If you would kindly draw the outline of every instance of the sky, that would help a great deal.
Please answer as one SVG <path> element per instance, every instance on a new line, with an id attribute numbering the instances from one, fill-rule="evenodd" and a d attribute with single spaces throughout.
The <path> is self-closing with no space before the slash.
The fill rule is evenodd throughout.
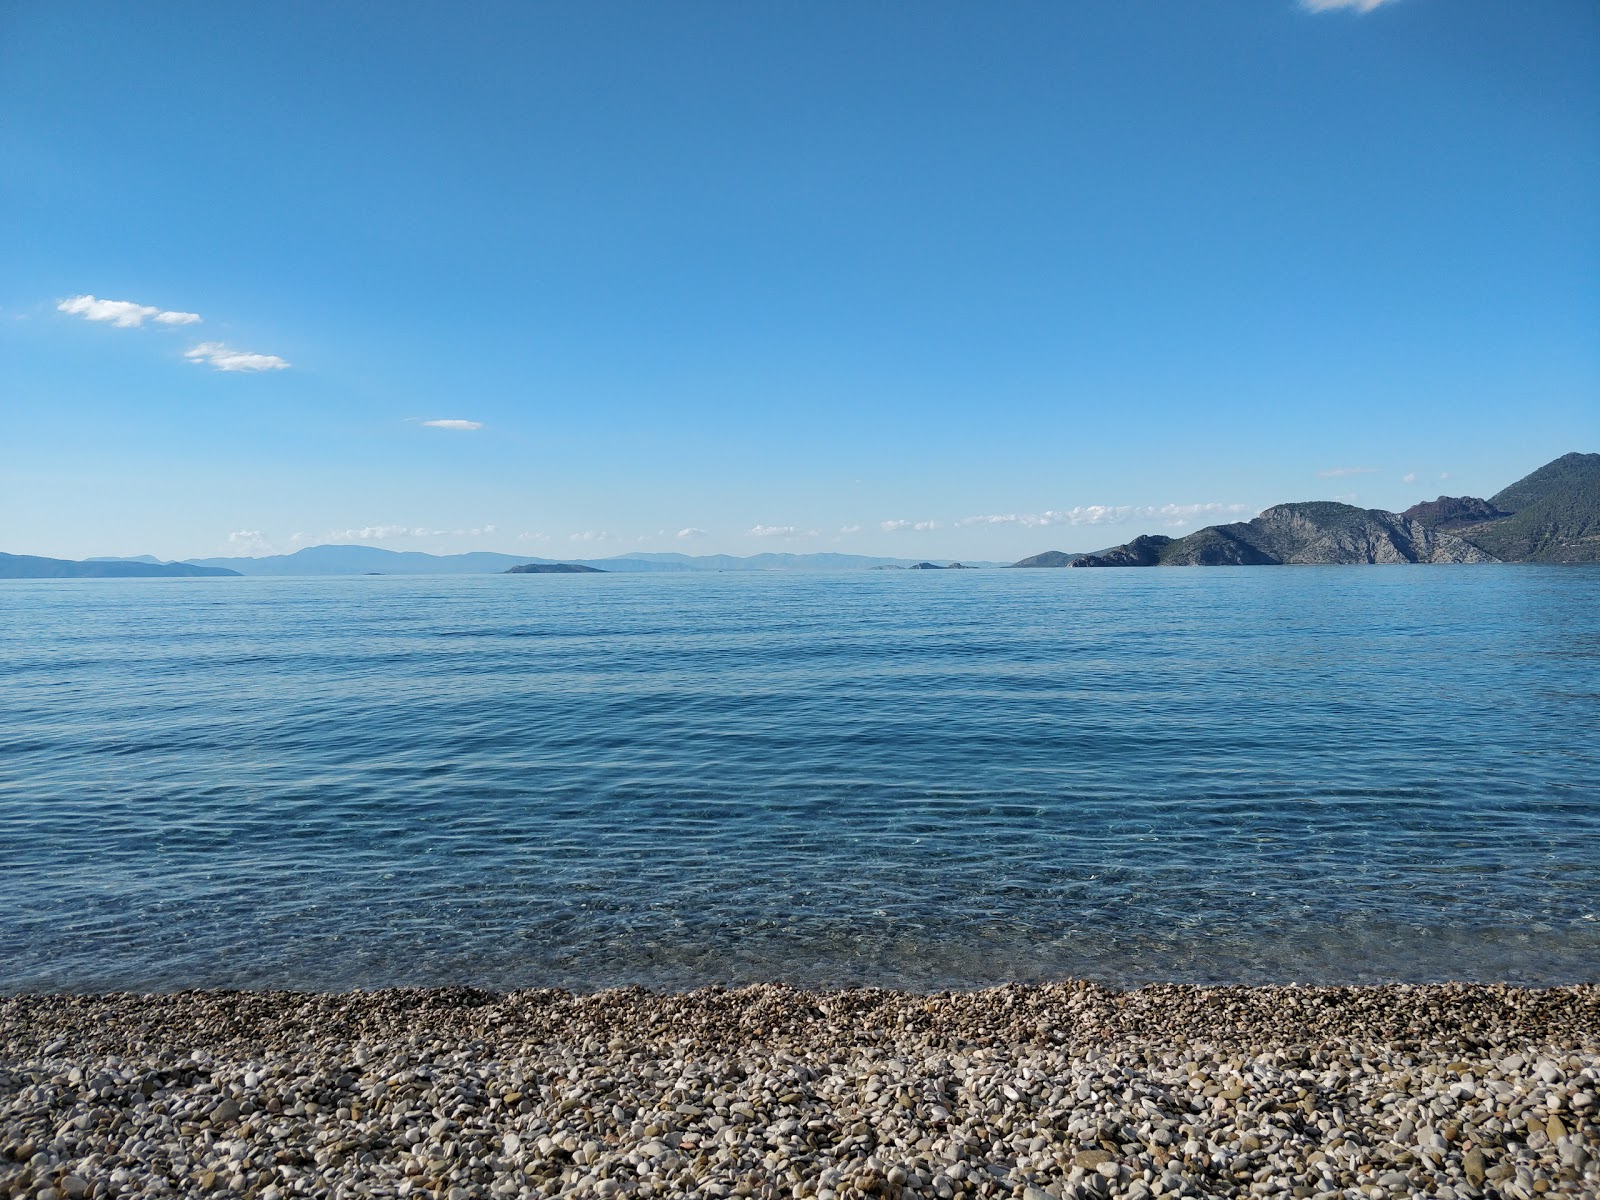
<path id="1" fill-rule="evenodd" d="M 1393 510 L 1442 494 L 1487 495 L 1563 452 L 1600 450 L 1600 8 L 1590 0 L 1081 0 L 1063 3 L 573 3 L 163 4 L 0 2 L 0 550 L 56 556 L 268 554 L 334 541 L 445 553 L 482 548 L 556 559 L 663 550 L 735 554 L 808 550 L 1005 561 L 1244 518 L 1277 501 L 1335 498 Z"/>

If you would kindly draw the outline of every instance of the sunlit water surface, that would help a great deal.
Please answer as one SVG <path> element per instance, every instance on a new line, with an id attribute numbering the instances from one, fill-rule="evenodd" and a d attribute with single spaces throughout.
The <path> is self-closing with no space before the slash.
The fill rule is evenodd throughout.
<path id="1" fill-rule="evenodd" d="M 0 584 L 0 990 L 428 984 L 682 986 L 756 980 L 939 988 L 1080 975 L 1106 981 L 1592 980 L 1600 976 L 1600 569 L 1510 566 L 650 576 L 32 581 Z"/>

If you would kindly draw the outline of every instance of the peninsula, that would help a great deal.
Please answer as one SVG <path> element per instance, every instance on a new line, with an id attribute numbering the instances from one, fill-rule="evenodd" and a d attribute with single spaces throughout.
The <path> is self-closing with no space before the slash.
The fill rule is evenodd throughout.
<path id="1" fill-rule="evenodd" d="M 1547 464 L 1486 500 L 1473 497 L 1440 497 L 1397 513 L 1328 501 L 1278 504 L 1249 521 L 1206 527 L 1181 538 L 1146 534 L 1105 550 L 1075 556 L 1052 550 L 1013 563 L 1018 568 L 1340 564 L 1539 562 L 1550 563 L 1600 562 L 1600 454 L 1570 453 Z"/>

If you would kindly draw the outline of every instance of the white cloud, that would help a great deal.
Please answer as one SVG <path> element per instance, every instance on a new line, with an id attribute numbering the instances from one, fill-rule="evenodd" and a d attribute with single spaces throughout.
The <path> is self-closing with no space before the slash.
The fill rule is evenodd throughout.
<path id="1" fill-rule="evenodd" d="M 863 527 L 859 524 L 851 523 L 841 527 L 839 531 L 840 535 L 848 535 L 857 533 L 861 531 Z"/>
<path id="2" fill-rule="evenodd" d="M 287 369 L 291 364 L 279 356 L 245 352 L 234 350 L 221 343 L 210 342 L 198 344 L 184 353 L 191 362 L 208 364 L 218 371 L 238 372 L 252 372 Z"/>
<path id="3" fill-rule="evenodd" d="M 1317 474 L 1322 478 L 1341 478 L 1351 476 L 1379 473 L 1380 468 L 1374 467 L 1339 467 L 1322 470 Z"/>
<path id="4" fill-rule="evenodd" d="M 110 322 L 114 327 L 129 328 L 140 327 L 147 319 L 166 325 L 184 325 L 198 323 L 202 320 L 199 314 L 164 310 L 127 301 L 102 300 L 86 294 L 69 298 L 58 303 L 56 310 L 99 322 Z"/>
<path id="5" fill-rule="evenodd" d="M 806 531 L 800 527 L 791 525 L 773 526 L 758 524 L 749 529 L 747 533 L 752 536 L 763 537 L 801 538 L 816 536 L 816 531 Z"/>
<path id="6" fill-rule="evenodd" d="M 395 525 L 379 525 L 350 529 L 330 533 L 323 538 L 324 542 L 367 541 L 382 541 L 400 538 L 429 536 L 430 532 L 424 528 Z"/>
<path id="7" fill-rule="evenodd" d="M 888 520 L 880 522 L 880 528 L 885 532 L 898 532 L 903 531 L 926 532 L 936 530 L 940 527 L 939 522 L 932 520 L 915 521 L 903 520 Z"/>
<path id="8" fill-rule="evenodd" d="M 1451 477 L 1449 471 L 1445 471 L 1440 473 L 1440 480 L 1447 480 Z"/>
<path id="9" fill-rule="evenodd" d="M 451 430 L 468 431 L 478 430 L 483 427 L 481 422 L 461 419 L 437 419 L 420 422 L 424 427 L 428 427 Z"/>
<path id="10" fill-rule="evenodd" d="M 479 527 L 448 529 L 397 524 L 379 524 L 328 531 L 318 536 L 297 531 L 288 540 L 294 545 L 317 545 L 388 541 L 401 539 L 454 538 L 478 538 L 493 535 L 496 531 L 496 525 L 488 524 Z"/>
<path id="11" fill-rule="evenodd" d="M 517 541 L 549 542 L 550 535 L 540 532 L 522 532 L 517 535 Z"/>
<path id="12" fill-rule="evenodd" d="M 698 528 L 691 527 L 678 530 L 675 536 L 680 539 L 688 540 L 701 538 L 707 536 L 707 531 Z"/>
<path id="13" fill-rule="evenodd" d="M 237 530 L 229 533 L 227 539 L 228 547 L 244 553 L 252 553 L 271 550 L 271 544 L 263 532 L 258 530 Z"/>
<path id="14" fill-rule="evenodd" d="M 570 534 L 569 541 L 586 543 L 606 541 L 611 539 L 613 535 L 604 531 L 583 531 Z"/>
<path id="15" fill-rule="evenodd" d="M 1370 12 L 1391 0 L 1300 0 L 1301 7 L 1312 12 L 1321 12 L 1346 9 L 1365 14 Z"/>
<path id="16" fill-rule="evenodd" d="M 1354 505 L 1359 497 L 1355 492 L 1334 495 L 1332 499 L 1337 502 Z"/>
<path id="17" fill-rule="evenodd" d="M 1418 478 L 1415 472 L 1410 472 L 1402 475 L 1402 482 L 1406 484 L 1414 484 Z"/>
<path id="18" fill-rule="evenodd" d="M 1025 527 L 1042 527 L 1058 525 L 1083 526 L 1119 524 L 1135 520 L 1159 520 L 1169 527 L 1181 527 L 1201 518 L 1214 519 L 1229 519 L 1247 515 L 1253 511 L 1246 504 L 1205 503 L 1132 506 L 1128 505 L 1115 506 L 1099 505 L 1078 506 L 1068 510 L 1049 510 L 1038 513 L 981 515 L 964 518 L 956 524 L 963 526 L 998 525 L 1017 525 Z"/>

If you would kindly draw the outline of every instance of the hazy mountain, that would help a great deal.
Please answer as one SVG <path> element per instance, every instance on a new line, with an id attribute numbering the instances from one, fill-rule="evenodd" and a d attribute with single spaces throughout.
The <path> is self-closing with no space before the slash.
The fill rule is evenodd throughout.
<path id="1" fill-rule="evenodd" d="M 256 558 L 232 557 L 185 560 L 196 565 L 226 567 L 242 575 L 269 576 L 356 575 L 370 573 L 399 574 L 440 574 L 501 573 L 511 567 L 534 560 L 522 556 L 485 552 L 445 555 L 433 555 L 420 552 L 398 552 L 370 546 L 344 546 L 321 545 L 304 548 L 291 554 Z"/>
<path id="2" fill-rule="evenodd" d="M 1069 566 L 1078 555 L 1060 551 L 1048 551 L 1019 560 L 1011 565 L 1014 567 L 1021 568 L 1056 568 Z"/>
<path id="3" fill-rule="evenodd" d="M 137 560 L 67 560 L 27 555 L 0 554 L 0 578 L 70 578 L 209 577 L 234 576 L 239 573 L 227 569 L 181 563 L 165 563 Z"/>
<path id="4" fill-rule="evenodd" d="M 627 560 L 656 563 L 686 570 L 705 571 L 859 570 L 882 566 L 912 567 L 924 560 L 906 558 L 892 558 L 829 552 L 801 553 L 766 552 L 744 557 L 721 555 L 692 556 L 674 552 L 651 552 L 621 556 Z M 1000 567 L 1003 563 L 980 561 L 963 561 L 964 567 Z M 618 560 L 584 560 L 604 565 Z"/>
<path id="5" fill-rule="evenodd" d="M 911 566 L 920 560 L 887 558 L 833 553 L 763 553 L 745 557 L 722 555 L 691 556 L 679 553 L 639 553 L 599 559 L 553 559 L 489 552 L 476 552 L 447 555 L 394 551 L 371 546 L 322 546 L 307 547 L 291 554 L 253 558 L 241 557 L 199 558 L 187 560 L 190 564 L 226 568 L 241 575 L 299 576 L 381 574 L 457 574 L 504 573 L 517 565 L 575 564 L 613 573 L 713 571 L 858 570 L 881 565 Z M 970 566 L 999 566 L 995 563 L 966 563 Z"/>
<path id="6" fill-rule="evenodd" d="M 527 563 L 509 568 L 505 573 L 512 574 L 576 574 L 603 573 L 599 568 L 569 563 Z"/>
<path id="7" fill-rule="evenodd" d="M 1600 560 L 1600 454 L 1572 453 L 1546 465 L 1487 500 L 1470 497 L 1442 497 L 1397 513 L 1325 501 L 1276 505 L 1250 521 L 1207 527 L 1179 539 L 1150 534 L 1104 551 L 1073 557 L 1054 551 L 1021 560 L 1015 566 L 1141 566 L 1426 563 L 1479 563 L 1501 561 L 1579 562 Z"/>

